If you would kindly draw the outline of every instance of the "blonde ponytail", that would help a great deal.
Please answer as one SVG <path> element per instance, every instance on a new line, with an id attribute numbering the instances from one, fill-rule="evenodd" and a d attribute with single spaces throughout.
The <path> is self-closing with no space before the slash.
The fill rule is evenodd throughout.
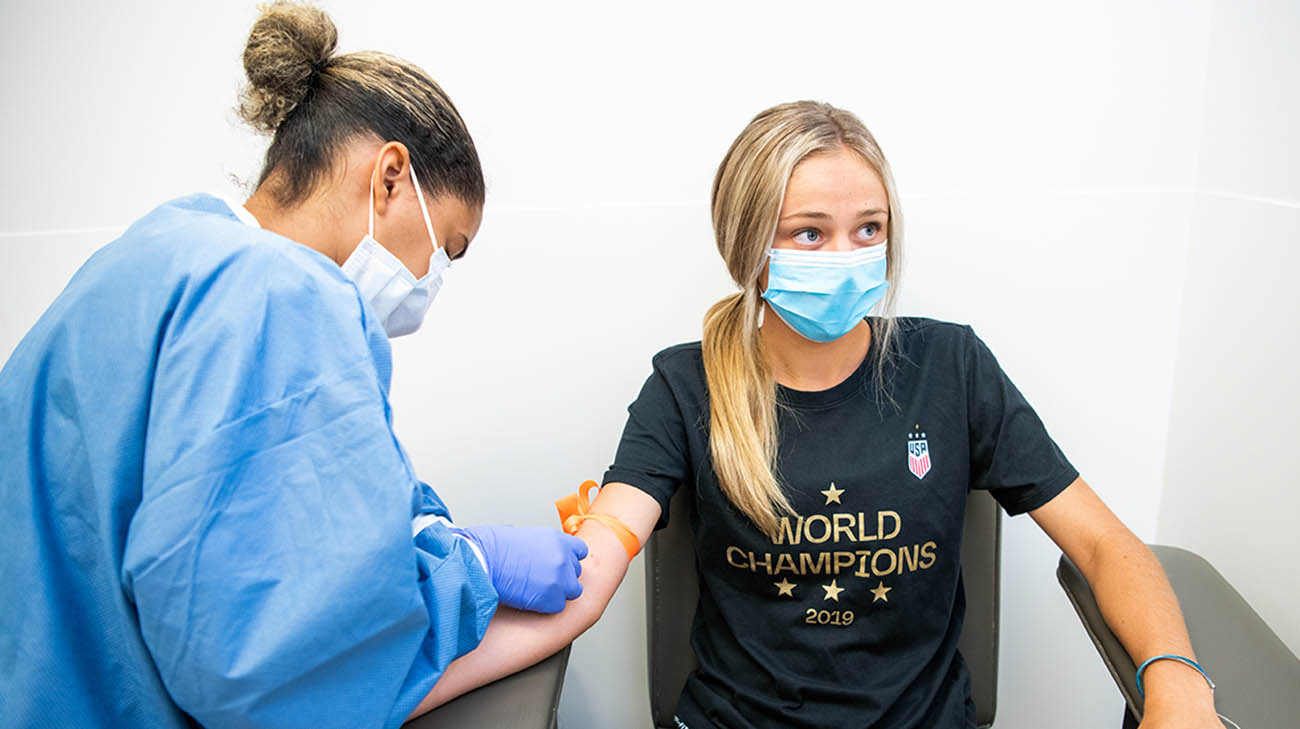
<path id="1" fill-rule="evenodd" d="M 775 381 L 761 349 L 757 324 L 759 304 L 756 292 L 750 290 L 729 296 L 711 307 L 704 319 L 702 350 L 710 399 L 710 443 L 713 466 L 729 500 L 767 534 L 776 534 L 780 513 L 794 514 L 775 474 L 777 445 Z"/>
<path id="2" fill-rule="evenodd" d="M 742 290 L 713 305 L 704 318 L 702 351 L 710 402 L 710 445 L 712 464 L 721 489 L 731 502 L 770 538 L 776 537 L 782 515 L 795 514 L 782 486 L 777 455 L 777 386 L 759 337 L 759 322 L 763 304 L 758 287 L 785 193 L 785 186 L 795 166 L 809 155 L 847 148 L 859 153 L 880 175 L 889 197 L 888 252 L 889 259 L 887 277 L 892 285 L 880 309 L 883 325 L 874 329 L 877 379 L 882 385 L 895 327 L 892 317 L 902 259 L 902 228 L 894 182 L 884 155 L 866 127 L 853 114 L 827 104 L 805 101 L 776 106 L 759 114 L 735 140 L 719 167 L 712 190 L 712 214 L 716 243 L 731 275 Z"/>

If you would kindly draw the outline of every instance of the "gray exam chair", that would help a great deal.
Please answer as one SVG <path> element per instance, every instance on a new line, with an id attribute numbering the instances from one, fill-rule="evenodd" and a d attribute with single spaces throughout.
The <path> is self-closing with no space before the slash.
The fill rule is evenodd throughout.
<path id="1" fill-rule="evenodd" d="M 467 693 L 404 725 L 404 729 L 555 729 L 558 705 L 571 647 L 567 646 L 562 650 L 533 666 Z"/>
<path id="2" fill-rule="evenodd" d="M 697 573 L 690 529 L 694 495 L 686 488 L 680 488 L 670 503 L 669 525 L 651 536 L 646 545 L 646 596 L 650 702 L 653 725 L 656 729 L 678 729 L 673 717 L 677 701 L 689 673 L 699 665 L 688 638 L 698 600 Z M 995 500 L 985 492 L 972 492 L 967 501 L 961 559 L 968 610 L 958 646 L 970 669 L 978 727 L 985 729 L 992 725 L 996 709 L 998 652 L 1001 510 Z"/>
<path id="3" fill-rule="evenodd" d="M 1300 726 L 1300 661 L 1224 578 L 1204 558 L 1186 550 L 1168 546 L 1150 545 L 1163 567 L 1178 598 L 1197 659 L 1216 683 L 1215 701 L 1218 712 L 1242 729 L 1282 729 Z M 1077 567 L 1063 555 L 1056 575 L 1127 704 L 1122 726 L 1126 729 L 1135 729 L 1143 713 L 1143 702 L 1136 689 L 1136 666 L 1102 617 L 1091 588 Z"/>

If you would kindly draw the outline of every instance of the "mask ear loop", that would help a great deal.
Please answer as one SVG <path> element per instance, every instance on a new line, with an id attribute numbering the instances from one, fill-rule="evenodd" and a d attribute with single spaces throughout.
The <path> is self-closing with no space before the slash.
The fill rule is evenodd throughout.
<path id="1" fill-rule="evenodd" d="M 426 228 L 434 248 L 435 252 L 440 249 L 438 241 L 434 234 L 429 213 L 415 172 L 413 162 L 409 168 L 410 174 L 417 197 L 417 200 L 422 213 Z"/>
<path id="2" fill-rule="evenodd" d="M 370 181 L 369 204 L 369 212 L 368 235 L 373 240 L 375 213 L 375 209 L 373 196 L 374 190 L 374 173 L 373 173 Z"/>
<path id="3" fill-rule="evenodd" d="M 765 304 L 764 294 L 766 290 L 758 291 L 758 280 L 755 280 L 755 295 L 758 300 L 756 329 L 761 329 L 765 323 L 767 306 Z M 763 268 L 767 269 L 770 286 L 771 266 L 773 257 L 772 253 L 774 248 L 776 231 L 777 224 L 774 224 L 772 234 L 767 245 L 763 263 Z M 784 187 L 781 195 L 784 196 Z M 759 275 L 761 279 L 761 271 Z"/>

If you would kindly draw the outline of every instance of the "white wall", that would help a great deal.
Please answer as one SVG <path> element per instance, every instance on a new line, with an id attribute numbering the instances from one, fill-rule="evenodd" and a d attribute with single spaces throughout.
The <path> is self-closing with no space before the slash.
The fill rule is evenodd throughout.
<path id="1" fill-rule="evenodd" d="M 974 323 L 1092 485 L 1143 538 L 1155 538 L 1170 408 L 1181 300 L 1202 138 L 1210 1 L 1056 3 L 996 1 L 982 4 L 881 2 L 809 5 L 796 14 L 788 3 L 707 4 L 326 2 L 341 29 L 343 50 L 378 47 L 427 67 L 455 99 L 477 140 L 490 184 L 485 222 L 468 258 L 454 269 L 424 332 L 396 343 L 394 398 L 398 429 L 423 475 L 444 494 L 459 520 L 554 524 L 552 500 L 608 466 L 630 401 L 647 373 L 653 351 L 698 336 L 703 309 L 730 289 L 711 242 L 706 203 L 712 173 L 731 139 L 756 111 L 794 97 L 826 99 L 855 111 L 875 130 L 896 171 L 909 229 L 903 311 Z M 243 36 L 254 15 L 252 3 L 136 4 L 29 3 L 0 10 L 0 97 L 7 100 L 0 164 L 0 251 L 13 265 L 0 270 L 0 356 L 5 356 L 88 252 L 157 202 L 196 189 L 234 189 L 228 175 L 255 176 L 261 143 L 232 120 Z M 1113 725 L 1122 704 L 1054 580 L 1057 551 L 1026 518 L 1006 525 L 1000 727 Z M 642 567 L 638 560 L 601 623 L 576 643 L 560 718 L 566 729 L 647 725 Z"/>
<path id="2" fill-rule="evenodd" d="M 1290 460 L 1300 436 L 1300 296 L 1295 283 L 1300 267 L 1300 101 L 1300 58 L 1294 42 L 1300 31 L 1300 5 L 1282 0 L 1216 1 L 1214 5 L 1198 183 L 1188 255 L 1159 528 L 1159 541 L 1191 548 L 1211 561 L 1292 649 L 1300 654 L 1300 568 L 1292 557 L 1299 543 L 1295 519 L 1300 510 L 1300 481 Z"/>

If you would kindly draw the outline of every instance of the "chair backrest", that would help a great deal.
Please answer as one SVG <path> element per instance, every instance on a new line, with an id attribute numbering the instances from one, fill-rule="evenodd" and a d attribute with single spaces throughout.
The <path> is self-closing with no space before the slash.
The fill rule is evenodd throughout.
<path id="1" fill-rule="evenodd" d="M 646 590 L 650 704 L 653 724 L 658 729 L 677 729 L 674 714 L 678 698 L 689 673 L 698 666 L 689 638 L 699 593 L 695 558 L 690 525 L 694 501 L 689 489 L 681 488 L 671 501 L 669 526 L 653 534 L 646 544 Z M 1000 563 L 1001 509 L 986 491 L 973 491 L 967 501 L 961 559 L 967 607 L 959 648 L 970 669 L 978 727 L 985 729 L 992 725 L 996 709 L 997 683 Z"/>

